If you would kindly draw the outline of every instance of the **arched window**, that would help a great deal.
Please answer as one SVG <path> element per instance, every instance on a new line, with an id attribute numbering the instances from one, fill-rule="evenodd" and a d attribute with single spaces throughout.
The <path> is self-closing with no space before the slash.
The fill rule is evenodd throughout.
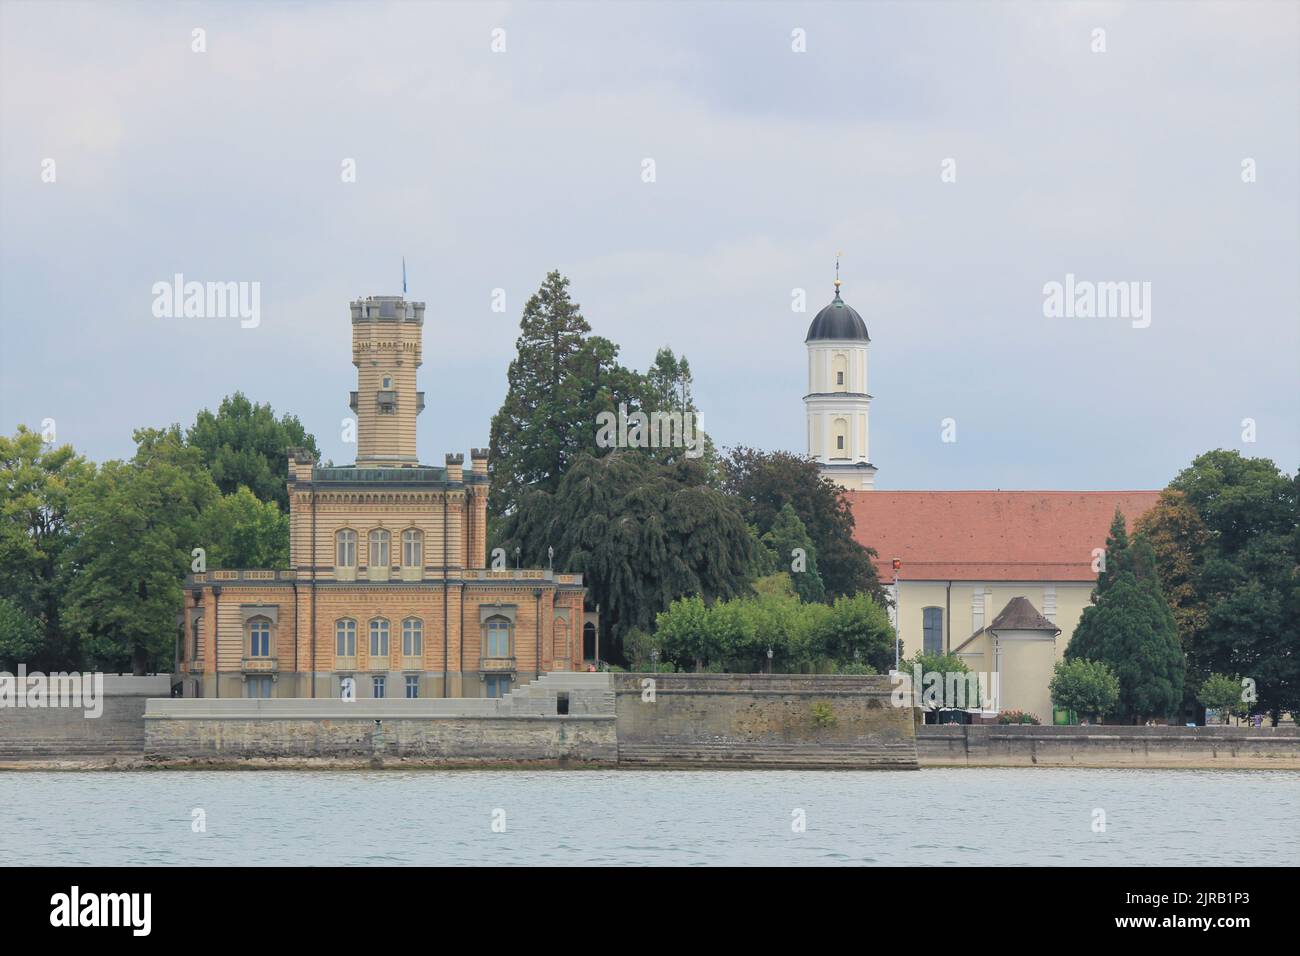
<path id="1" fill-rule="evenodd" d="M 923 611 L 923 651 L 927 654 L 943 654 L 943 609 L 938 607 L 925 607 Z"/>
<path id="2" fill-rule="evenodd" d="M 403 621 L 402 628 L 402 654 L 406 657 L 417 657 L 422 655 L 423 623 L 419 618 L 408 618 Z"/>
<path id="3" fill-rule="evenodd" d="M 271 623 L 269 619 L 263 616 L 257 616 L 249 619 L 247 626 L 249 645 L 249 657 L 267 657 L 271 656 L 270 650 L 271 646 Z"/>
<path id="4" fill-rule="evenodd" d="M 357 556 L 356 552 L 357 544 L 357 536 L 355 531 L 348 529 L 343 529 L 336 533 L 336 566 L 348 568 L 356 566 Z"/>
<path id="5" fill-rule="evenodd" d="M 336 621 L 336 656 L 341 657 L 353 658 L 356 656 L 357 624 L 355 620 L 346 618 Z"/>
<path id="6" fill-rule="evenodd" d="M 389 655 L 389 623 L 386 619 L 378 618 L 370 621 L 370 655 L 372 659 L 387 659 Z"/>
<path id="7" fill-rule="evenodd" d="M 848 458 L 848 424 L 846 418 L 835 418 L 832 424 L 833 439 L 832 458 Z"/>
<path id="8" fill-rule="evenodd" d="M 510 623 L 505 617 L 491 617 L 484 623 L 485 643 L 484 656 L 490 658 L 511 658 L 511 644 Z"/>
<path id="9" fill-rule="evenodd" d="M 595 624 L 589 621 L 584 624 L 583 631 L 583 660 L 594 660 L 596 657 L 597 641 L 597 630 Z"/>
<path id="10" fill-rule="evenodd" d="M 369 532 L 369 551 L 368 558 L 370 567 L 387 567 L 390 562 L 390 535 L 388 531 L 381 529 L 376 529 Z"/>
<path id="11" fill-rule="evenodd" d="M 402 566 L 406 568 L 420 568 L 423 564 L 423 533 L 417 529 L 406 529 L 402 535 Z"/>
<path id="12" fill-rule="evenodd" d="M 834 356 L 833 361 L 833 379 L 832 384 L 835 391 L 848 391 L 848 379 L 847 358 L 844 354 L 840 353 Z"/>

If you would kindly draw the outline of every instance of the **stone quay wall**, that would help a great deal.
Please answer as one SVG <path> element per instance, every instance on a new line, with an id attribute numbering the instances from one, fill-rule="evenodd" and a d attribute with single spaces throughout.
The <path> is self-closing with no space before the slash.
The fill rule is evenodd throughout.
<path id="1" fill-rule="evenodd" d="M 604 675 L 553 674 L 520 688 L 503 699 L 465 698 L 324 700 L 318 699 L 151 700 L 146 714 L 145 758 L 154 762 L 269 765 L 309 765 L 323 760 L 341 764 L 451 766 L 489 764 L 552 765 L 613 765 L 617 758 L 613 698 Z"/>
<path id="2" fill-rule="evenodd" d="M 144 714 L 147 700 L 170 694 L 171 680 L 168 675 L 150 676 L 103 675 L 102 711 L 98 717 L 88 716 L 84 707 L 35 707 L 0 706 L 0 762 L 52 759 L 139 757 L 143 750 L 145 737 Z M 41 678 L 43 697 L 48 701 L 58 694 L 49 692 L 49 678 Z M 39 679 L 29 677 L 27 685 L 35 685 Z M 30 687 L 15 684 L 30 695 Z"/>
<path id="3" fill-rule="evenodd" d="M 918 766 L 912 710 L 891 706 L 889 677 L 885 676 L 693 674 L 615 673 L 619 766 L 838 769 L 914 769 Z"/>
<path id="4" fill-rule="evenodd" d="M 1074 726 L 988 725 L 926 725 L 917 728 L 917 748 L 921 766 L 1029 766 L 1115 768 L 1300 769 L 1300 728 L 1288 726 L 1254 728 L 1225 726 L 1202 727 L 1105 725 Z"/>

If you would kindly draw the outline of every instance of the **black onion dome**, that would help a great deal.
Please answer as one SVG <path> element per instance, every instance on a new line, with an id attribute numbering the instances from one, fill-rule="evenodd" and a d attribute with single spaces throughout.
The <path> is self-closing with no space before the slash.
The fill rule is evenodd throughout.
<path id="1" fill-rule="evenodd" d="M 867 328 L 864 321 L 857 311 L 842 301 L 837 288 L 833 301 L 817 313 L 810 326 L 805 341 L 824 340 L 857 340 L 870 341 Z"/>

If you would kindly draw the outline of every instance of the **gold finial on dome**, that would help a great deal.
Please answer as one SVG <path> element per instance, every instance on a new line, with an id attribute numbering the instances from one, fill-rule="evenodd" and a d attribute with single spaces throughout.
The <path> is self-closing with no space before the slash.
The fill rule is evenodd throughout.
<path id="1" fill-rule="evenodd" d="M 838 296 L 841 283 L 839 276 L 839 259 L 842 254 L 841 252 L 837 252 L 836 265 L 836 275 L 834 283 L 836 294 Z"/>

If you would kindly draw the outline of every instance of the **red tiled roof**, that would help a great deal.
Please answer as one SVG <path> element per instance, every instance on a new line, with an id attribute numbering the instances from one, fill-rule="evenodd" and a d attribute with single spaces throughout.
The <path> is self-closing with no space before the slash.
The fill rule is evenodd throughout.
<path id="1" fill-rule="evenodd" d="M 855 540 L 878 551 L 876 566 L 882 584 L 893 581 L 892 559 L 901 558 L 900 580 L 1026 581 L 1094 581 L 1092 549 L 1103 547 L 1116 507 L 1127 517 L 1130 533 L 1137 518 L 1157 503 L 1160 491 L 847 491 L 855 520 Z"/>

